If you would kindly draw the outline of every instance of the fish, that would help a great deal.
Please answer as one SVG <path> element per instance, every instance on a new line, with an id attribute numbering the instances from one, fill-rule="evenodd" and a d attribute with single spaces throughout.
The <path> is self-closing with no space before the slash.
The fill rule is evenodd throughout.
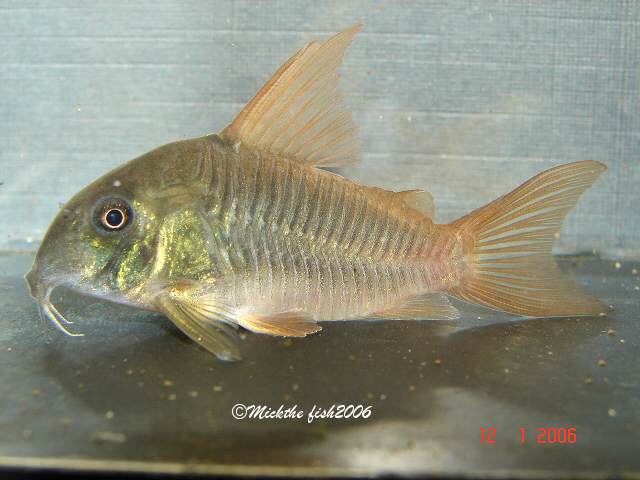
<path id="1" fill-rule="evenodd" d="M 43 316 L 67 336 L 82 336 L 51 302 L 51 292 L 61 285 L 81 294 L 164 314 L 193 341 L 222 360 L 240 360 L 239 332 L 244 331 L 283 337 L 304 337 L 321 331 L 321 322 L 352 320 L 455 320 L 461 316 L 451 298 L 526 317 L 606 316 L 608 309 L 558 268 L 551 251 L 564 219 L 586 189 L 606 170 L 606 165 L 590 159 L 549 168 L 503 196 L 451 223 L 436 224 L 433 197 L 425 190 L 392 191 L 356 183 L 328 169 L 359 163 L 363 146 L 339 83 L 338 69 L 351 42 L 363 25 L 355 25 L 323 41 L 310 42 L 285 62 L 221 133 L 170 143 L 137 157 L 89 184 L 66 203 L 47 230 L 25 281 Z"/>

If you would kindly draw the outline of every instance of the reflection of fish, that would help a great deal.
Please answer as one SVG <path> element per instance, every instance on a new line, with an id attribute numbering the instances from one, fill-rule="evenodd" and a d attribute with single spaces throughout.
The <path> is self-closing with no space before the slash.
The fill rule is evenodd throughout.
<path id="1" fill-rule="evenodd" d="M 43 314 L 66 334 L 69 323 L 48 300 L 52 289 L 63 284 L 82 293 L 165 313 L 183 332 L 222 359 L 240 358 L 233 331 L 238 325 L 254 332 L 283 336 L 303 336 L 320 330 L 317 321 L 369 318 L 453 319 L 459 315 L 445 295 L 526 316 L 594 315 L 605 311 L 598 301 L 586 295 L 558 270 L 550 251 L 565 215 L 606 167 L 595 161 L 578 162 L 548 169 L 505 196 L 450 224 L 435 225 L 432 197 L 424 191 L 395 192 L 359 185 L 320 168 L 353 164 L 360 159 L 360 145 L 355 127 L 339 93 L 336 69 L 359 26 L 353 27 L 322 43 L 312 42 L 285 63 L 222 134 L 168 144 L 129 162 L 89 185 L 68 202 L 50 227 L 26 281 Z"/>

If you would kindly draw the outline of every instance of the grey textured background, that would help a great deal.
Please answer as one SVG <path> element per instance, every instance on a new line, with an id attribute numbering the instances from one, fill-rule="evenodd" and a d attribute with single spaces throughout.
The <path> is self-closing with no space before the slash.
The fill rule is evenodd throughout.
<path id="1" fill-rule="evenodd" d="M 610 171 L 587 193 L 567 222 L 559 243 L 558 252 L 600 251 L 604 256 L 640 256 L 640 228 L 637 211 L 640 195 L 640 108 L 639 48 L 640 3 L 631 1 L 435 1 L 431 2 L 351 1 L 123 1 L 1 1 L 0 9 L 0 248 L 34 248 L 61 203 L 92 179 L 159 144 L 221 130 L 283 61 L 309 40 L 323 38 L 360 20 L 367 24 L 346 57 L 342 81 L 365 141 L 365 163 L 342 171 L 359 181 L 397 189 L 421 187 L 432 191 L 438 205 L 438 220 L 449 221 L 500 195 L 545 168 L 568 161 L 594 158 L 609 164 Z"/>

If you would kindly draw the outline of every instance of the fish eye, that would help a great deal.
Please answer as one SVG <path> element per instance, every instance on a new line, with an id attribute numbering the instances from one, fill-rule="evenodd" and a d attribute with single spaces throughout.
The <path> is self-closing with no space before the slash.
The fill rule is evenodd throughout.
<path id="1" fill-rule="evenodd" d="M 102 222 L 104 226 L 115 230 L 121 228 L 125 224 L 126 218 L 126 213 L 122 210 L 118 208 L 112 208 L 105 213 L 103 217 Z"/>
<path id="2" fill-rule="evenodd" d="M 133 210 L 127 201 L 119 197 L 114 198 L 109 198 L 100 200 L 94 209 L 94 223 L 102 232 L 112 232 L 121 231 L 131 224 L 133 217 Z"/>

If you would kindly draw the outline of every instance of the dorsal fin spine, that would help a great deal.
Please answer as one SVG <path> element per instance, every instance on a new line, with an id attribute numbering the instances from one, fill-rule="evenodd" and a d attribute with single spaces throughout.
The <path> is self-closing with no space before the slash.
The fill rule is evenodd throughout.
<path id="1" fill-rule="evenodd" d="M 279 68 L 276 72 L 268 81 L 265 85 L 251 100 L 248 105 L 255 103 L 250 109 L 243 109 L 233 122 L 225 131 L 233 135 L 234 125 L 239 124 L 240 128 L 235 132 L 235 136 L 242 138 L 244 133 L 248 128 L 249 124 L 242 121 L 257 109 L 261 101 L 267 96 L 266 94 L 274 89 L 280 78 L 280 73 L 285 71 L 311 44 L 304 49 L 293 56 Z M 259 98 L 260 92 L 262 94 Z"/>
<path id="2" fill-rule="evenodd" d="M 266 120 L 278 119 L 283 115 L 300 96 L 305 93 L 305 88 L 315 80 L 316 76 L 311 76 L 308 80 L 293 93 L 289 97 L 287 101 L 281 106 L 279 110 L 273 112 Z M 271 129 L 268 120 L 264 125 L 259 136 L 255 139 L 256 143 L 260 143 L 264 137 L 264 135 Z M 304 73 L 301 67 L 292 78 L 287 78 L 287 81 L 290 82 L 300 77 L 301 73 Z M 275 96 L 270 103 L 273 105 L 277 99 Z M 282 130 L 278 136 L 280 136 L 284 130 Z M 273 145 L 273 141 L 269 145 Z"/>
<path id="3" fill-rule="evenodd" d="M 286 79 L 289 84 L 299 78 L 304 74 L 309 73 L 305 69 L 310 65 L 314 70 L 305 83 L 297 88 L 295 92 L 290 95 L 286 103 L 277 111 L 272 113 L 268 119 L 278 118 L 295 102 L 318 77 L 326 71 L 330 72 L 337 67 L 342 59 L 342 57 L 338 57 L 336 62 L 335 60 L 331 63 L 315 65 L 314 61 L 316 56 L 327 48 L 335 38 L 334 37 L 323 44 L 313 52 L 310 55 L 296 70 L 294 74 Z M 262 130 L 261 134 L 256 140 L 256 144 L 261 141 L 265 133 L 269 130 L 267 122 Z M 316 41 L 307 47 L 299 56 L 303 56 L 310 46 L 317 45 Z M 274 104 L 278 97 L 273 97 L 272 101 L 268 105 L 270 106 Z M 276 87 L 282 84 L 282 77 L 276 83 Z M 325 68 L 328 66 L 333 68 Z"/>

